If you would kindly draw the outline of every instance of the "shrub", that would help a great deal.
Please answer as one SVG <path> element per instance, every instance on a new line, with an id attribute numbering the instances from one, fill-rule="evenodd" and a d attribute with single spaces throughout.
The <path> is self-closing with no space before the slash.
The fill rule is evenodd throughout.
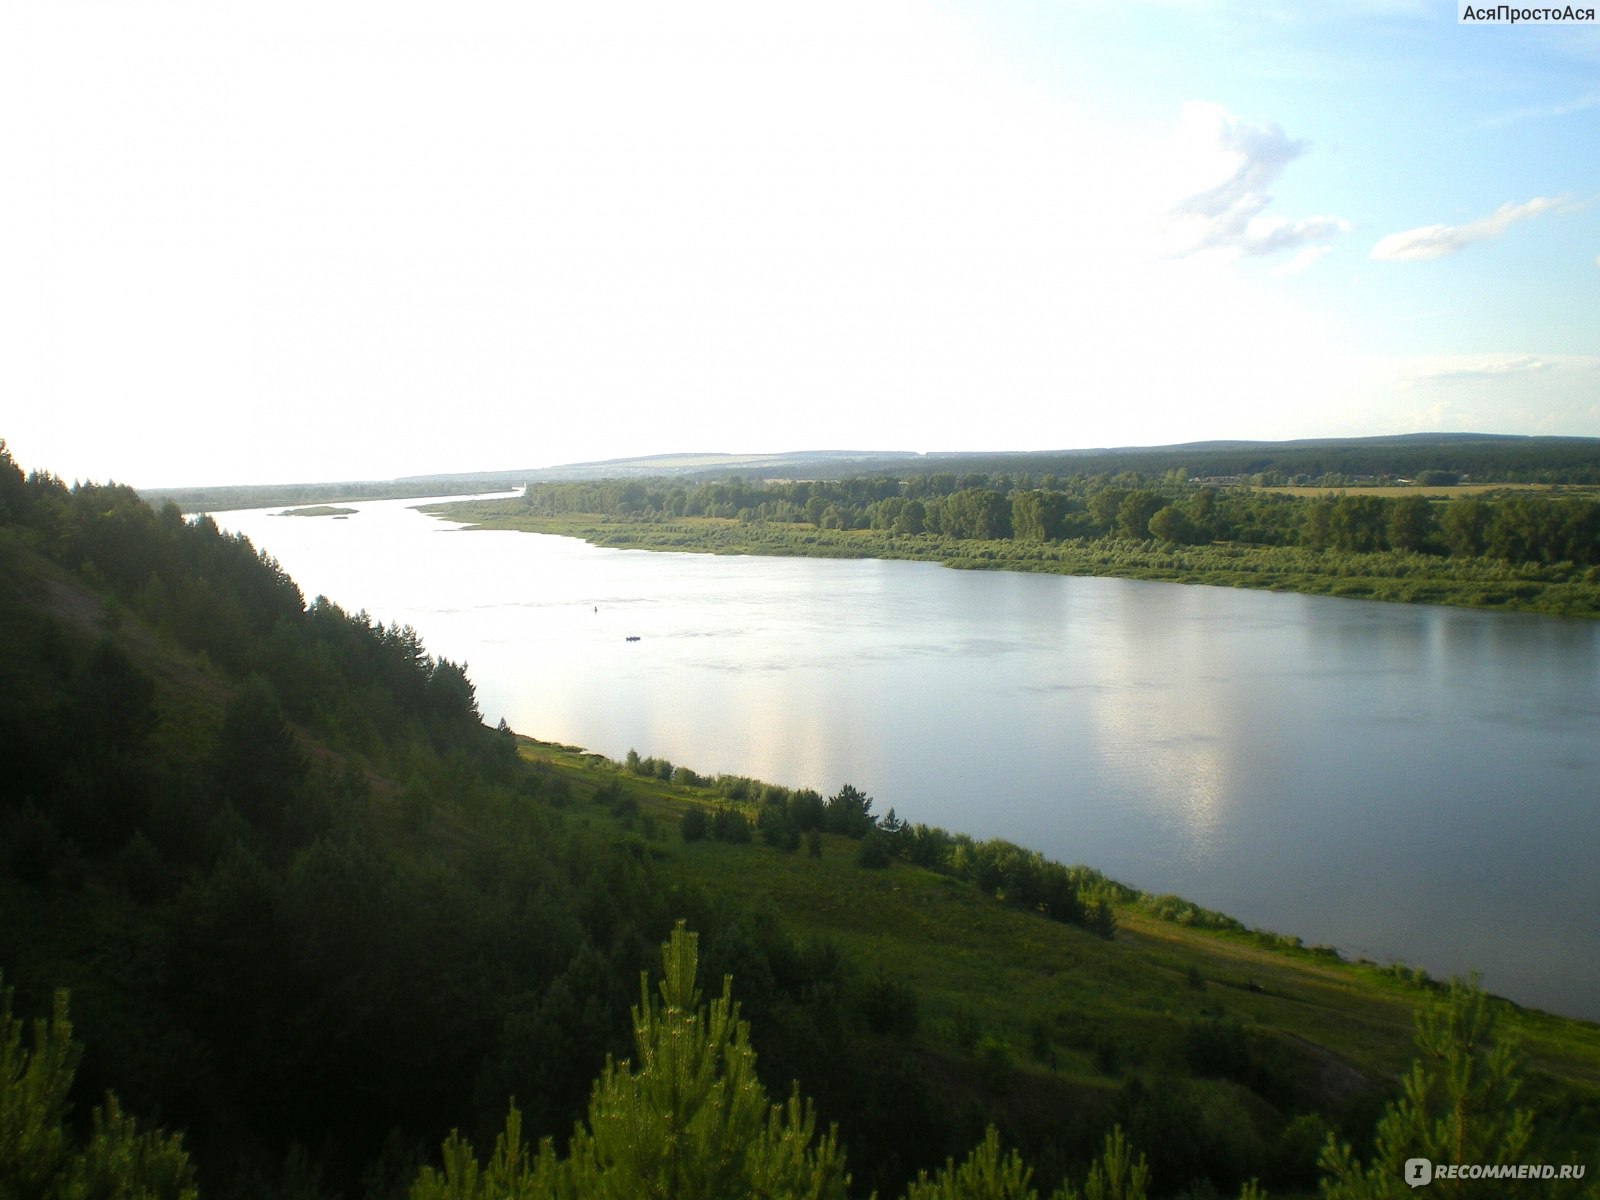
<path id="1" fill-rule="evenodd" d="M 710 832 L 715 840 L 732 844 L 740 844 L 749 843 L 753 838 L 750 824 L 743 814 L 733 808 L 719 807 L 712 818 Z"/>
<path id="2" fill-rule="evenodd" d="M 917 994 L 909 984 L 892 979 L 880 971 L 875 977 L 864 985 L 859 1004 L 860 1011 L 869 1029 L 875 1033 L 911 1037 L 916 1033 L 919 1025 L 919 1008 Z"/>
<path id="3" fill-rule="evenodd" d="M 685 842 L 695 842 L 703 840 L 707 837 L 709 830 L 709 822 L 703 809 L 694 806 L 686 812 L 680 821 L 680 834 Z"/>
<path id="4" fill-rule="evenodd" d="M 856 856 L 857 866 L 869 869 L 882 869 L 890 866 L 891 854 L 887 838 L 880 833 L 873 832 L 862 839 Z"/>

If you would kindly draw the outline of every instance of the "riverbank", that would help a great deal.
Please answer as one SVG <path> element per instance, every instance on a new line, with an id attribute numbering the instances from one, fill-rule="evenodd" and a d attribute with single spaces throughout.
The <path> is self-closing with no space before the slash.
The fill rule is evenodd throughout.
<path id="1" fill-rule="evenodd" d="M 993 892 L 897 853 L 877 869 L 862 866 L 861 841 L 826 831 L 814 849 L 784 847 L 761 823 L 758 836 L 732 840 L 681 836 L 685 816 L 728 810 L 748 818 L 781 806 L 772 797 L 789 789 L 735 777 L 709 779 L 678 767 L 669 781 L 652 774 L 653 759 L 630 768 L 599 755 L 518 736 L 520 755 L 547 772 L 550 785 L 570 800 L 569 814 L 598 828 L 620 825 L 679 891 L 720 897 L 748 912 L 773 912 L 798 936 L 828 938 L 916 990 L 931 1039 L 958 1053 L 974 1050 L 965 1023 L 1013 1050 L 1019 1062 L 1091 1090 L 1156 1053 L 1192 1019 L 1237 1021 L 1284 1054 L 1311 1052 L 1351 1087 L 1382 1087 L 1408 1060 L 1414 1008 L 1439 991 L 1440 983 L 1414 967 L 1343 958 L 1327 947 L 1305 946 L 1296 938 L 1246 928 L 1236 920 L 1171 896 L 1153 896 L 1076 867 L 1115 911 L 1115 935 L 1106 937 L 1006 902 L 1003 888 Z M 1505 1003 L 1505 1017 L 1549 1086 L 1585 1094 L 1600 1086 L 1600 1025 Z"/>
<path id="2" fill-rule="evenodd" d="M 1041 541 L 959 539 L 929 534 L 908 535 L 874 530 L 828 530 L 809 525 L 704 517 L 659 521 L 630 521 L 589 514 L 542 515 L 530 512 L 518 500 L 470 501 L 423 505 L 424 512 L 476 528 L 526 531 L 576 537 L 598 546 L 673 552 L 813 557 L 902 559 L 936 562 L 952 568 L 1025 571 L 1236 587 L 1366 599 L 1593 618 L 1600 617 L 1600 573 L 1574 571 L 1569 564 L 1512 564 L 1488 557 L 1450 558 L 1400 551 L 1361 553 L 1228 543 L 1189 545 L 1111 538 Z"/>

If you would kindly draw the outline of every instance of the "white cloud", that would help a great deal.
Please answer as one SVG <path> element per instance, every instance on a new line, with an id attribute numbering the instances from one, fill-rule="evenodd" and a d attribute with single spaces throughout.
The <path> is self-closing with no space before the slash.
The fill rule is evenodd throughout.
<path id="1" fill-rule="evenodd" d="M 1179 132 L 1184 155 L 1196 168 L 1206 171 L 1214 181 L 1185 195 L 1169 212 L 1169 252 L 1178 257 L 1217 250 L 1235 255 L 1260 256 L 1308 248 L 1351 229 L 1350 223 L 1336 216 L 1315 216 L 1291 219 L 1266 211 L 1273 199 L 1269 189 L 1291 163 L 1305 153 L 1309 143 L 1291 138 L 1276 123 L 1248 121 L 1215 104 L 1192 103 L 1185 106 Z M 1302 259 L 1300 269 L 1315 259 Z"/>
<path id="2" fill-rule="evenodd" d="M 1600 356 L 1509 353 L 1486 355 L 1431 355 L 1364 359 L 1358 385 L 1351 390 L 1347 421 L 1369 433 L 1455 431 L 1600 436 L 1600 405 L 1595 399 L 1600 381 Z"/>
<path id="3" fill-rule="evenodd" d="M 1423 381 L 1479 381 L 1505 379 L 1547 372 L 1556 365 L 1551 359 L 1528 354 L 1492 356 L 1475 360 L 1454 359 L 1438 364 L 1420 364 L 1412 372 L 1411 379 L 1413 383 Z"/>
<path id="4" fill-rule="evenodd" d="M 1382 261 L 1422 260 L 1439 258 L 1459 252 L 1471 243 L 1499 236 L 1513 224 L 1565 206 L 1571 199 L 1566 196 L 1536 197 L 1520 204 L 1506 202 L 1488 216 L 1457 226 L 1435 224 L 1387 235 L 1375 244 L 1369 254 L 1372 259 Z"/>

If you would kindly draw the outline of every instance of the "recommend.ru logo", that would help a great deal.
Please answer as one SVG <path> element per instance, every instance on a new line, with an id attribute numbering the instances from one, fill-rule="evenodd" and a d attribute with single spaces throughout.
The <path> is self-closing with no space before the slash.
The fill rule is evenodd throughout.
<path id="1" fill-rule="evenodd" d="M 1422 1187 L 1436 1180 L 1470 1180 L 1487 1179 L 1510 1180 L 1581 1180 L 1585 1175 L 1587 1166 L 1580 1164 L 1541 1164 L 1525 1163 L 1473 1164 L 1435 1163 L 1425 1158 L 1411 1158 L 1404 1163 L 1404 1181 L 1413 1188 Z"/>

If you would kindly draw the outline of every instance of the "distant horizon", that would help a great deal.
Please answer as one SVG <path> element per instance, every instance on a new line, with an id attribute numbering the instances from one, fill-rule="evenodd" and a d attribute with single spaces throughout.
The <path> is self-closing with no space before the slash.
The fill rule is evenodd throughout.
<path id="1" fill-rule="evenodd" d="M 683 450 L 572 461 L 542 465 L 408 473 L 390 476 L 351 476 L 300 479 L 282 478 L 205 483 L 145 484 L 125 479 L 77 479 L 44 465 L 18 460 L 24 471 L 42 468 L 70 482 L 126 484 L 142 492 L 204 491 L 237 488 L 306 487 L 346 485 L 371 485 L 483 480 L 493 481 L 518 475 L 612 466 L 645 465 L 658 461 L 709 459 L 749 460 L 860 459 L 869 462 L 898 458 L 913 462 L 933 458 L 1028 457 L 1090 457 L 1094 455 L 1255 447 L 1335 445 L 1363 443 L 1498 440 L 1544 440 L 1600 442 L 1600 436 L 1554 434 L 1523 434 L 1477 431 L 1426 431 L 1353 437 L 1323 436 L 1279 439 L 1211 438 L 1180 442 L 1031 449 L 997 449 L 916 451 L 888 448 L 864 449 L 792 449 L 780 451 L 717 451 Z M 717 469 L 713 461 L 704 467 L 686 466 L 686 470 Z"/>
<path id="2" fill-rule="evenodd" d="M 940 454 L 990 447 L 1130 447 L 1228 437 L 1265 441 L 1509 428 L 1530 435 L 1600 436 L 1600 24 L 1464 25 L 1440 2 L 1245 5 L 1138 0 L 1102 6 L 942 0 L 577 5 L 355 1 L 311 10 L 247 0 L 195 14 L 182 0 L 132 5 L 0 5 L 0 394 L 15 456 L 70 479 L 128 478 L 145 487 L 218 486 L 217 480 L 385 479 L 476 470 L 482 462 L 570 464 L 699 447 L 727 453 L 801 445 L 907 446 Z"/>

